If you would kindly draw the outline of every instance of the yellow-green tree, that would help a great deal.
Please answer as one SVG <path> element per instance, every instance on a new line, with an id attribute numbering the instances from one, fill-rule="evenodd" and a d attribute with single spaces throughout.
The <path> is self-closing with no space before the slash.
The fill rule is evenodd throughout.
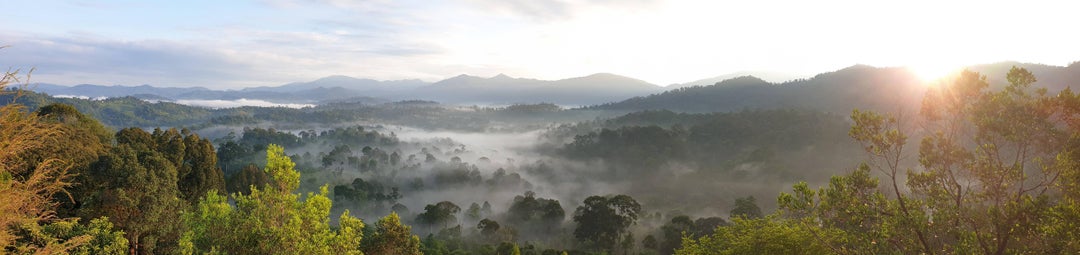
<path id="1" fill-rule="evenodd" d="M 368 254 L 403 255 L 418 255 L 422 254 L 420 250 L 420 241 L 419 237 L 411 233 L 411 227 L 401 223 L 400 219 L 396 212 L 392 212 L 391 214 L 379 220 L 376 224 L 376 230 L 372 236 L 367 237 L 365 242 L 361 246 L 363 251 Z"/>
<path id="2" fill-rule="evenodd" d="M 68 171 L 74 163 L 61 158 L 57 147 L 70 145 L 59 143 L 74 135 L 59 122 L 51 121 L 30 113 L 21 105 L 11 102 L 0 107 L 0 248 L 4 253 L 23 254 L 93 253 L 98 254 L 117 254 L 127 251 L 127 241 L 122 237 L 123 232 L 114 232 L 106 219 L 93 220 L 89 226 L 78 224 L 78 219 L 56 217 L 57 198 L 70 186 L 71 176 Z M 0 93 L 21 93 L 20 90 L 7 90 L 10 84 L 19 83 L 18 72 L 5 72 L 0 79 Z"/>
<path id="3" fill-rule="evenodd" d="M 359 219 L 349 216 L 348 210 L 341 215 L 337 231 L 332 230 L 329 223 L 331 201 L 327 196 L 327 187 L 323 186 L 319 194 L 309 193 L 302 201 L 299 194 L 291 193 L 299 187 L 300 174 L 294 169 L 295 165 L 284 153 L 284 148 L 271 144 L 267 149 L 267 163 L 265 170 L 273 179 L 272 183 L 259 187 L 252 186 L 250 195 L 233 194 L 236 206 L 230 206 L 225 197 L 211 190 L 192 211 L 183 214 L 184 224 L 188 229 L 180 240 L 181 252 L 187 254 L 202 253 L 241 254 L 362 254 L 359 250 L 363 224 Z"/>

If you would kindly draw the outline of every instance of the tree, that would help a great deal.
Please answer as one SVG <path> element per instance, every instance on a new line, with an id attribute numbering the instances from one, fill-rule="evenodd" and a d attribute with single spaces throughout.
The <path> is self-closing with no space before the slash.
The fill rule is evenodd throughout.
<path id="1" fill-rule="evenodd" d="M 211 142 L 207 139 L 203 139 L 186 129 L 182 129 L 181 134 L 183 137 L 184 151 L 181 162 L 173 162 L 177 165 L 178 171 L 178 184 L 182 197 L 190 203 L 193 204 L 198 202 L 198 198 L 211 190 L 225 191 L 224 175 L 217 163 L 217 155 Z"/>
<path id="2" fill-rule="evenodd" d="M 496 250 L 496 254 L 503 255 L 521 255 L 521 252 L 519 247 L 517 244 L 504 242 L 504 243 L 499 244 L 499 245 Z"/>
<path id="3" fill-rule="evenodd" d="M 480 205 L 474 202 L 470 205 L 468 209 L 466 210 L 465 215 L 469 221 L 477 222 L 478 221 L 482 218 Z"/>
<path id="4" fill-rule="evenodd" d="M 231 176 L 230 180 L 228 182 L 228 193 L 240 193 L 246 195 L 250 194 L 252 187 L 262 187 L 265 185 L 271 184 L 271 177 L 266 172 L 259 168 L 254 164 L 248 164 L 235 174 Z"/>
<path id="5" fill-rule="evenodd" d="M 425 212 L 418 215 L 416 221 L 429 226 L 439 225 L 441 228 L 445 228 L 450 224 L 457 222 L 456 214 L 462 209 L 450 201 L 443 201 L 436 204 L 430 204 L 425 207 Z"/>
<path id="6" fill-rule="evenodd" d="M 167 155 L 157 150 L 158 143 L 151 134 L 137 128 L 121 129 L 117 134 L 117 145 L 91 166 L 93 175 L 87 176 L 89 180 L 84 185 L 86 190 L 79 199 L 84 202 L 79 214 L 86 218 L 107 217 L 120 229 L 124 230 L 133 253 L 169 253 L 174 249 L 180 233 L 175 221 L 188 203 L 180 199 L 178 186 L 177 169 L 171 160 L 184 155 Z"/>
<path id="7" fill-rule="evenodd" d="M 1076 222 L 1080 213 L 1076 204 L 1078 157 L 1080 131 L 1075 121 L 1080 118 L 1080 98 L 1067 89 L 1056 97 L 1046 97 L 1044 89 L 1031 94 L 1026 91 L 1036 79 L 1026 70 L 1014 67 L 1007 76 L 1010 85 L 997 92 L 985 91 L 989 84 L 985 77 L 965 70 L 954 82 L 931 89 L 924 100 L 920 115 L 924 134 L 919 146 L 917 167 L 905 169 L 907 135 L 900 118 L 855 110 L 852 115 L 853 125 L 849 133 L 870 155 L 869 160 L 849 174 L 831 177 L 828 185 L 816 191 L 804 183 L 796 184 L 790 194 L 782 193 L 778 200 L 780 208 L 777 214 L 758 220 L 736 219 L 735 225 L 718 228 L 714 235 L 696 240 L 684 240 L 683 254 L 721 254 L 753 252 L 766 253 L 803 253 L 811 248 L 814 253 L 859 254 L 917 253 L 932 254 L 1058 254 L 1080 252 L 1080 237 Z M 887 188 L 882 189 L 872 170 L 885 177 Z M 769 241 L 765 244 L 742 241 L 744 236 Z M 773 250 L 764 245 L 782 243 Z M 769 240 L 781 232 L 782 240 Z"/>
<path id="8" fill-rule="evenodd" d="M 691 231 L 694 226 L 694 222 L 687 216 L 678 216 L 671 219 L 671 221 L 660 228 L 663 235 L 663 241 L 659 247 L 660 254 L 672 254 L 676 249 L 680 248 L 681 242 L 684 236 L 690 237 L 694 237 L 691 233 Z"/>
<path id="9" fill-rule="evenodd" d="M 545 231 L 550 232 L 553 226 L 558 226 L 565 219 L 565 211 L 558 200 L 553 199 L 537 198 L 535 192 L 528 191 L 522 196 L 516 196 L 507 212 L 507 219 L 512 225 L 519 226 L 527 226 L 531 228 L 541 227 Z"/>
<path id="10" fill-rule="evenodd" d="M 59 132 L 52 140 L 53 145 L 34 148 L 24 158 L 28 165 L 37 165 L 49 158 L 55 158 L 62 159 L 69 164 L 68 170 L 73 176 L 70 180 L 73 184 L 65 190 L 69 192 L 60 193 L 55 200 L 60 203 L 56 211 L 58 217 L 74 217 L 78 216 L 75 211 L 78 206 L 77 199 L 79 195 L 88 192 L 85 186 L 78 184 L 91 182 L 90 165 L 108 153 L 108 145 L 112 145 L 113 133 L 96 120 L 81 113 L 72 106 L 58 103 L 44 106 L 38 109 L 36 113 L 44 122 L 58 124 Z"/>
<path id="11" fill-rule="evenodd" d="M 54 198 L 71 185 L 70 163 L 52 155 L 38 153 L 42 151 L 52 151 L 68 144 L 59 144 L 66 131 L 61 125 L 64 121 L 50 120 L 45 116 L 29 114 L 21 104 L 10 103 L 0 107 L 0 175 L 0 217 L 0 251 L 22 254 L 46 254 L 69 253 L 84 254 L 88 252 L 107 254 L 127 251 L 127 244 L 122 233 L 114 232 L 106 219 L 94 219 L 89 226 L 80 225 L 76 219 L 54 217 L 57 203 Z M 7 91 L 7 85 L 20 82 L 17 72 L 8 71 L 0 79 L 0 94 L 16 93 L 16 99 L 23 90 Z"/>
<path id="12" fill-rule="evenodd" d="M 643 248 L 648 249 L 654 250 L 658 249 L 658 243 L 656 239 L 653 235 L 648 235 L 642 240 L 642 244 Z"/>
<path id="13" fill-rule="evenodd" d="M 285 155 L 282 147 L 272 144 L 267 147 L 267 164 L 264 171 L 273 178 L 272 182 L 261 187 L 251 187 L 250 195 L 234 194 L 235 207 L 231 206 L 225 197 L 212 190 L 196 205 L 196 209 L 183 215 L 183 222 L 187 229 L 180 241 L 181 252 L 186 254 L 223 252 L 233 254 L 362 254 L 359 250 L 363 224 L 359 219 L 349 216 L 348 210 L 341 214 L 336 232 L 329 226 L 329 217 L 332 201 L 327 197 L 328 188 L 324 185 L 317 194 L 309 193 L 302 201 L 299 195 L 291 193 L 299 187 L 300 173 L 294 170 L 295 164 Z"/>
<path id="14" fill-rule="evenodd" d="M 632 197 L 625 195 L 610 195 L 608 196 L 592 196 L 585 199 L 583 205 L 579 206 L 575 212 L 573 219 L 578 225 L 574 232 L 574 237 L 588 246 L 603 250 L 612 250 L 630 226 L 635 224 L 642 210 L 640 205 Z"/>
<path id="15" fill-rule="evenodd" d="M 752 196 L 750 196 L 743 198 L 736 198 L 734 207 L 730 212 L 730 216 L 733 218 L 738 217 L 755 218 L 759 218 L 763 217 L 763 213 L 756 203 L 756 199 Z"/>
<path id="16" fill-rule="evenodd" d="M 738 217 L 734 219 L 732 225 L 719 227 L 714 235 L 706 236 L 695 239 L 690 237 L 684 238 L 682 248 L 675 251 L 675 255 L 707 255 L 750 254 L 834 254 L 835 251 L 828 249 L 826 245 L 820 243 L 811 231 L 804 231 L 800 225 L 783 219 L 773 218 L 765 218 L 751 219 Z"/>
<path id="17" fill-rule="evenodd" d="M 418 236 L 411 234 L 411 227 L 402 224 L 397 213 L 392 213 L 376 223 L 376 230 L 375 234 L 367 238 L 369 240 L 362 243 L 361 247 L 364 253 L 369 254 L 408 255 L 417 255 L 422 254 L 420 251 L 420 240 Z"/>
<path id="18" fill-rule="evenodd" d="M 487 219 L 486 218 L 479 221 L 477 225 L 477 229 L 479 229 L 482 236 L 486 238 L 490 239 L 497 234 L 500 228 L 499 223 L 493 220 Z"/>

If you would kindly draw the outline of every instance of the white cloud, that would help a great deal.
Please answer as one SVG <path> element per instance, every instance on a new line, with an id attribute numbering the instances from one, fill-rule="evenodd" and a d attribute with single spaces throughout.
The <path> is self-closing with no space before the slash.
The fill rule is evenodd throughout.
<path id="1" fill-rule="evenodd" d="M 12 25 L 0 31 L 1 43 L 14 46 L 0 51 L 0 66 L 37 67 L 36 81 L 66 84 L 79 83 L 213 87 L 222 88 L 274 85 L 337 74 L 378 79 L 441 79 L 463 73 L 486 76 L 502 73 L 517 77 L 556 79 L 607 71 L 666 85 L 738 71 L 757 70 L 806 74 L 833 70 L 858 63 L 882 66 L 899 65 L 958 65 L 1007 60 L 1013 60 L 1062 65 L 1080 59 L 1080 37 L 1072 33 L 1071 3 L 1035 1 L 1021 3 L 993 1 L 872 1 L 830 0 L 823 1 L 535 0 L 386 1 L 300 0 L 266 0 L 245 10 L 232 10 L 237 18 L 228 15 L 204 20 L 186 20 L 190 13 L 157 15 L 141 13 L 137 17 L 98 24 L 68 8 L 64 13 L 49 13 L 50 8 L 35 9 L 34 17 L 74 15 L 79 31 L 71 31 L 67 23 L 14 16 L 0 17 L 0 23 Z M 95 18 L 138 13 L 141 9 L 118 4 L 110 5 Z M 10 30 L 29 26 L 34 32 Z"/>

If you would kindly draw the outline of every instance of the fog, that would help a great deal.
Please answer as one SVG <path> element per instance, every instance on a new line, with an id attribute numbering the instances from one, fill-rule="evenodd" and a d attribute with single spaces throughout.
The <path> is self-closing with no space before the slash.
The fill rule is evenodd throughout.
<path id="1" fill-rule="evenodd" d="M 684 215 L 694 218 L 717 217 L 727 219 L 736 199 L 753 196 L 765 214 L 776 209 L 775 198 L 801 180 L 814 187 L 825 184 L 831 176 L 851 171 L 863 157 L 859 147 L 847 137 L 848 119 L 836 115 L 785 111 L 755 112 L 678 115 L 660 112 L 632 114 L 606 119 L 580 120 L 575 112 L 546 113 L 540 117 L 564 115 L 563 121 L 540 125 L 534 117 L 506 112 L 500 121 L 480 122 L 482 132 L 454 131 L 446 124 L 421 127 L 377 119 L 340 123 L 285 123 L 263 122 L 245 125 L 209 125 L 196 131 L 220 145 L 233 140 L 248 146 L 274 142 L 284 146 L 301 174 L 300 193 L 317 192 L 326 185 L 334 202 L 332 212 L 336 215 L 346 211 L 371 223 L 394 211 L 421 236 L 441 231 L 442 227 L 423 223 L 418 217 L 427 207 L 447 200 L 461 209 L 446 227 L 461 226 L 462 236 L 479 236 L 476 227 L 479 219 L 490 219 L 515 230 L 514 239 L 564 248 L 576 224 L 572 219 L 576 209 L 589 196 L 628 195 L 642 205 L 643 212 L 634 231 L 638 238 L 651 234 L 674 217 Z M 541 201 L 557 201 L 564 213 L 561 223 L 544 223 L 550 228 L 538 228 L 538 223 L 515 222 L 509 209 L 528 192 Z M 233 162 L 224 162 L 228 177 L 248 162 L 260 165 L 265 151 L 250 151 Z M 431 123 L 464 122 L 474 119 L 438 115 Z M 467 212 L 472 204 L 490 205 L 490 212 L 472 216 Z"/>
<path id="2" fill-rule="evenodd" d="M 233 108 L 247 106 L 270 107 L 277 107 L 298 108 L 313 107 L 316 105 L 310 104 L 282 103 L 276 103 L 263 100 L 253 99 L 248 99 L 240 98 L 242 99 L 228 100 L 208 100 L 188 99 L 174 100 L 175 103 L 186 105 L 206 107 L 214 109 Z"/>

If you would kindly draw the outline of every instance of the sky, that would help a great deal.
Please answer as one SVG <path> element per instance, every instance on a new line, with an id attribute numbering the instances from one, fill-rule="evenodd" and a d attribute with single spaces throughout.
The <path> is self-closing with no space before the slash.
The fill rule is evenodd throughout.
<path id="1" fill-rule="evenodd" d="M 746 71 L 763 71 L 807 75 L 836 70 L 856 64 L 879 66 L 908 66 L 931 74 L 966 65 L 1012 60 L 1063 66 L 1080 60 L 1080 37 L 1074 12 L 1080 5 L 1071 1 L 956 1 L 934 0 L 873 1 L 859 0 L 788 1 L 772 0 L 738 1 L 706 0 L 685 1 L 641 0 L 451 0 L 440 1 L 386 0 L 193 0 L 189 1 L 83 0 L 5 1 L 5 14 L 0 16 L 0 52 L 0 68 L 34 69 L 31 81 L 59 84 L 143 85 L 229 89 L 253 86 L 272 86 L 336 75 L 383 80 L 418 79 L 432 82 L 462 74 L 490 77 L 498 74 L 550 80 L 584 76 L 595 73 L 613 73 L 663 85 Z"/>

